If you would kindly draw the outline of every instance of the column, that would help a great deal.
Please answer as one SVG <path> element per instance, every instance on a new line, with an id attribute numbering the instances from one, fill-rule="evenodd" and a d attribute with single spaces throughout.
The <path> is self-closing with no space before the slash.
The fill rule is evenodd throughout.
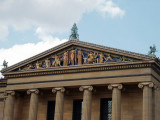
<path id="1" fill-rule="evenodd" d="M 6 96 L 7 96 L 5 102 L 4 115 L 4 119 L 2 120 L 13 120 L 14 107 L 15 97 L 15 92 L 13 91 L 7 91 L 3 94 Z"/>
<path id="2" fill-rule="evenodd" d="M 39 90 L 37 89 L 31 89 L 27 91 L 27 94 L 31 94 L 30 100 L 29 113 L 29 119 L 27 120 L 37 120 L 38 106 L 38 96 Z"/>
<path id="3" fill-rule="evenodd" d="M 18 114 L 22 111 L 23 108 L 22 105 L 23 100 L 21 95 L 18 93 L 17 92 L 15 98 L 14 111 L 13 120 L 17 120 L 22 119 L 20 117 L 22 116 Z"/>
<path id="4" fill-rule="evenodd" d="M 58 88 L 53 88 L 52 91 L 53 93 L 57 93 L 56 94 L 55 109 L 54 120 L 63 120 L 63 116 L 64 102 L 64 96 L 65 88 L 61 87 Z"/>
<path id="5" fill-rule="evenodd" d="M 121 85 L 123 84 L 110 84 L 108 87 L 109 90 L 112 90 L 112 120 L 121 120 L 121 90 L 123 86 Z"/>
<path id="6" fill-rule="evenodd" d="M 141 88 L 143 88 L 143 117 L 142 115 L 143 119 L 141 120 L 152 120 L 152 89 L 154 85 L 152 82 L 142 82 L 144 83 L 139 83 L 138 87 Z"/>
<path id="7" fill-rule="evenodd" d="M 92 97 L 92 93 L 93 87 L 91 86 L 82 86 L 78 89 L 81 91 L 85 91 L 83 93 L 83 99 L 82 114 L 82 120 L 91 120 L 91 111 Z"/>

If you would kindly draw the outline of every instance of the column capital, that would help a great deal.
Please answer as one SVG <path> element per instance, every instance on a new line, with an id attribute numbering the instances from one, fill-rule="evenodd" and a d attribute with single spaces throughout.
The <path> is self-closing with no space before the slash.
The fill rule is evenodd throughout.
<path id="1" fill-rule="evenodd" d="M 81 91 L 83 91 L 87 89 L 90 91 L 94 90 L 93 89 L 93 86 L 82 86 L 78 89 Z"/>
<path id="2" fill-rule="evenodd" d="M 39 90 L 37 89 L 30 89 L 26 91 L 28 92 L 27 93 L 28 95 L 32 93 L 39 94 Z"/>
<path id="3" fill-rule="evenodd" d="M 147 86 L 151 88 L 154 87 L 154 83 L 152 82 L 141 82 L 143 83 L 139 83 L 138 86 L 140 88 L 144 88 L 142 87 Z"/>
<path id="4" fill-rule="evenodd" d="M 13 97 L 15 95 L 15 91 L 7 90 L 9 91 L 5 91 L 4 94 L 4 96 L 12 95 Z"/>
<path id="5" fill-rule="evenodd" d="M 111 90 L 114 88 L 117 88 L 121 90 L 123 87 L 123 85 L 121 84 L 110 84 L 109 86 L 108 84 L 108 89 Z"/>
<path id="6" fill-rule="evenodd" d="M 65 88 L 63 87 L 56 87 L 58 88 L 54 88 L 53 87 L 52 92 L 55 93 L 58 91 L 63 92 L 61 93 L 65 92 Z"/>

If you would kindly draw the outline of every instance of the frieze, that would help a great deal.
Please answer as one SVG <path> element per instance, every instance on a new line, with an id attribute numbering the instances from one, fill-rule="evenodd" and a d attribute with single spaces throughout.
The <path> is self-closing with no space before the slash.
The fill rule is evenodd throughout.
<path id="1" fill-rule="evenodd" d="M 134 62 L 139 60 L 135 59 L 134 59 L 123 56 L 120 56 L 112 54 L 100 52 L 95 51 L 91 51 L 83 50 L 80 48 L 78 49 L 76 49 L 66 50 L 59 54 L 55 54 L 55 53 L 43 58 L 39 60 L 37 60 L 31 63 L 19 68 L 18 71 L 24 71 L 32 69 L 42 69 L 58 67 L 65 66 L 81 65 L 90 64 L 99 64 L 101 63 L 106 64 L 118 62 Z"/>
<path id="2" fill-rule="evenodd" d="M 156 59 L 150 56 L 132 52 L 113 48 L 105 46 L 97 45 L 98 44 L 89 43 L 77 40 L 69 40 L 69 41 L 45 51 L 39 54 L 25 60 L 9 67 L 1 71 L 2 73 L 20 71 L 34 69 L 42 69 L 51 68 L 57 65 L 58 67 L 62 66 L 64 61 L 64 57 L 61 56 L 64 55 L 66 49 L 68 52 L 70 56 L 71 52 L 74 59 L 74 54 L 74 51 L 72 54 L 71 50 L 76 50 L 76 54 L 78 54 L 78 52 L 81 48 L 83 52 L 84 51 L 86 51 L 88 53 L 92 52 L 92 54 L 96 53 L 100 54 L 102 51 L 106 58 L 110 55 L 114 62 L 134 61 L 142 61 L 147 60 L 145 61 L 152 60 Z M 89 64 L 87 63 L 88 58 L 87 57 L 83 57 L 85 58 L 82 58 L 83 64 Z M 95 57 L 94 59 L 96 60 L 94 62 L 91 57 L 88 61 L 92 64 L 98 63 L 97 62 Z M 58 58 L 59 59 L 55 60 L 55 58 L 51 58 L 50 59 L 51 55 L 56 55 L 57 53 Z M 102 62 L 109 63 L 111 63 L 111 61 L 108 61 L 102 60 Z M 71 63 L 68 63 L 68 66 L 72 65 L 74 64 L 72 63 L 76 61 L 69 62 Z M 100 55 L 98 55 L 97 58 L 100 59 Z M 114 59 L 112 58 L 117 58 L 117 61 Z M 50 64 L 52 66 L 46 66 Z M 75 63 L 74 63 L 75 66 L 77 64 Z M 58 61 L 60 61 L 60 65 L 59 63 Z M 75 58 L 75 59 L 79 59 L 77 58 Z M 101 57 L 103 57 L 102 55 Z M 48 57 L 48 61 L 47 59 Z M 71 59 L 70 57 L 69 59 Z M 91 62 L 93 61 L 93 63 Z M 54 63 L 53 65 L 53 61 Z M 80 65 L 80 62 L 79 63 Z"/>

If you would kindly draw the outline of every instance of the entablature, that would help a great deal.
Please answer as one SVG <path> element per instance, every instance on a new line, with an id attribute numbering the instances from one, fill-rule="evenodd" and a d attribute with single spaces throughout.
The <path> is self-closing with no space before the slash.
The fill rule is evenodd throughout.
<path id="1" fill-rule="evenodd" d="M 7 78 L 11 78 L 28 77 L 37 76 L 54 75 L 60 74 L 77 73 L 89 72 L 102 71 L 106 71 L 117 70 L 130 69 L 147 68 L 151 68 L 151 67 L 157 70 L 158 73 L 160 74 L 159 68 L 158 70 L 155 63 L 154 65 L 154 61 L 141 61 L 139 62 L 123 62 L 108 64 L 103 63 L 99 64 L 90 64 L 82 65 L 66 66 L 56 67 L 52 68 L 42 69 L 31 69 L 24 71 L 19 71 L 6 73 L 4 74 Z"/>

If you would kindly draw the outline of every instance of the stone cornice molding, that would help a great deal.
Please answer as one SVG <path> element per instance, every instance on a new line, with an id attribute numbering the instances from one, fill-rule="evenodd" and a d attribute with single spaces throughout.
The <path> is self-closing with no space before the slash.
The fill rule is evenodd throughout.
<path id="1" fill-rule="evenodd" d="M 140 88 L 144 88 L 142 87 L 147 86 L 151 88 L 154 87 L 154 83 L 152 82 L 141 82 L 143 83 L 139 83 L 138 86 Z"/>
<path id="2" fill-rule="evenodd" d="M 114 88 L 118 88 L 120 91 L 123 87 L 123 85 L 121 84 L 110 84 L 109 86 L 108 84 L 108 89 L 111 90 Z"/>
<path id="3" fill-rule="evenodd" d="M 58 88 L 54 88 L 53 87 L 52 92 L 55 93 L 58 91 L 62 92 L 63 94 L 65 92 L 65 88 L 63 87 L 56 87 Z"/>
<path id="4" fill-rule="evenodd" d="M 27 89 L 27 94 L 30 95 L 32 93 L 34 93 L 38 95 L 39 94 L 39 90 L 37 89 L 29 89 L 28 91 Z"/>
<path id="5" fill-rule="evenodd" d="M 12 95 L 13 97 L 15 95 L 15 91 L 5 91 L 4 94 L 4 96 Z"/>
<path id="6" fill-rule="evenodd" d="M 145 63 L 141 62 L 131 63 L 124 62 L 124 63 L 105 64 L 100 64 L 86 65 L 70 67 L 60 67 L 52 69 L 39 70 L 35 70 L 19 72 L 8 73 L 4 74 L 7 78 L 12 78 L 25 77 L 32 76 L 49 75 L 62 74 L 73 73 L 84 72 L 101 71 L 118 70 L 123 69 L 127 69 L 142 68 L 146 68 L 151 67 L 152 63 Z"/>
<path id="7" fill-rule="evenodd" d="M 92 91 L 93 91 L 93 86 L 82 86 L 78 89 L 81 91 L 87 90 Z"/>

